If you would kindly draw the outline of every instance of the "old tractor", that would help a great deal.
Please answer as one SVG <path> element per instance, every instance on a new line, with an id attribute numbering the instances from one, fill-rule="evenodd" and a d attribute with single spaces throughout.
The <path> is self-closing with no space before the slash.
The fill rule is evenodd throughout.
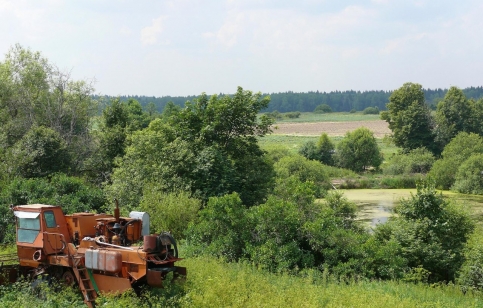
<path id="1" fill-rule="evenodd" d="M 128 217 L 120 217 L 117 201 L 114 215 L 86 213 L 64 214 L 59 206 L 39 204 L 23 205 L 11 207 L 16 217 L 17 233 L 17 254 L 1 257 L 4 275 L 0 279 L 0 283 L 14 282 L 21 275 L 34 279 L 39 276 L 46 274 L 70 285 L 77 284 L 83 295 L 85 304 L 92 307 L 99 293 L 120 293 L 145 285 L 156 287 L 163 287 L 163 281 L 168 277 L 176 278 L 180 276 L 186 276 L 186 268 L 177 266 L 175 262 L 179 261 L 176 240 L 167 232 L 156 235 L 149 234 L 149 215 L 144 212 L 131 212 Z M 3 265 L 3 262 L 13 261 L 17 264 Z"/>

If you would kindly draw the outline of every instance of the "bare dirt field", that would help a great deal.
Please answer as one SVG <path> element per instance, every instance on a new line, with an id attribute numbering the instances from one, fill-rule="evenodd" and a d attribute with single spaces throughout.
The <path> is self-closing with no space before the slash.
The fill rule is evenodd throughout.
<path id="1" fill-rule="evenodd" d="M 377 139 L 391 134 L 391 132 L 386 121 L 382 120 L 375 120 L 373 121 L 363 121 L 341 122 L 328 122 L 306 123 L 282 123 L 274 125 L 273 134 L 307 136 L 319 135 L 325 132 L 330 136 L 344 136 L 346 132 L 354 130 L 361 127 L 365 127 L 372 131 Z"/>

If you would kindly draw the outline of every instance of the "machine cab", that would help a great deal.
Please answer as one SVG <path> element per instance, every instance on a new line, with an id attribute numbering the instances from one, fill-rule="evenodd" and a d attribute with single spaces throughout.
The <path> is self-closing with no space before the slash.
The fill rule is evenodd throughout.
<path id="1" fill-rule="evenodd" d="M 67 244 L 71 241 L 64 214 L 59 206 L 46 205 L 40 204 L 34 204 L 30 205 L 25 205 L 17 206 L 13 208 L 17 221 L 17 243 L 19 258 L 28 258 L 37 261 L 41 261 L 47 255 L 64 253 Z"/>

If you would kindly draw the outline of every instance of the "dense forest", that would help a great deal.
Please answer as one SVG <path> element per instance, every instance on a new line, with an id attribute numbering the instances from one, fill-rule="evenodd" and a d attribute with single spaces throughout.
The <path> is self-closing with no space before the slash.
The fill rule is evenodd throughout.
<path id="1" fill-rule="evenodd" d="M 381 110 L 385 110 L 390 96 L 394 91 L 351 91 L 316 92 L 299 93 L 290 91 L 281 93 L 269 93 L 263 94 L 263 96 L 269 95 L 271 100 L 267 108 L 263 109 L 262 112 L 271 112 L 276 110 L 280 112 L 313 112 L 318 105 L 325 104 L 331 107 L 332 111 L 341 112 L 348 112 L 352 110 L 361 111 L 368 107 L 377 107 Z M 182 107 L 187 100 L 191 101 L 198 96 L 179 96 L 175 97 L 171 96 L 155 97 L 133 95 L 135 96 L 120 96 L 121 101 L 126 101 L 131 98 L 139 101 L 142 106 L 146 106 L 153 102 L 158 112 L 162 111 L 168 102 L 172 102 L 176 105 Z M 438 102 L 442 100 L 449 89 L 423 89 L 425 100 L 431 109 L 435 109 Z M 462 90 L 466 97 L 477 100 L 483 97 L 483 86 L 465 88 Z M 104 96 L 108 100 L 114 97 L 109 96 Z M 100 99 L 99 95 L 93 98 Z"/>

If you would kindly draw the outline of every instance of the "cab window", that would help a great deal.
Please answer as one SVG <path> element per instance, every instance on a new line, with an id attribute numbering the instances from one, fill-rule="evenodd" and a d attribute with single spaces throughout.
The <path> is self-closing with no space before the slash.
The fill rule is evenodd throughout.
<path id="1" fill-rule="evenodd" d="M 44 214 L 44 218 L 46 225 L 47 228 L 53 228 L 57 227 L 56 220 L 55 222 L 55 217 L 53 211 L 45 211 Z"/>

